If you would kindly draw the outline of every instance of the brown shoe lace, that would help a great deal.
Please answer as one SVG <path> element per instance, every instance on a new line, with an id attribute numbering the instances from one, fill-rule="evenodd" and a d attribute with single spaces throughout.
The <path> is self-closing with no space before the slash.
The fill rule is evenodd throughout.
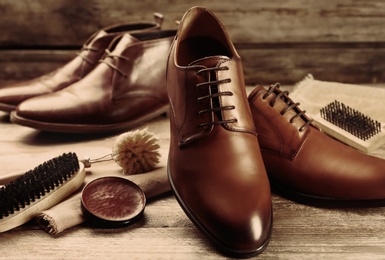
<path id="1" fill-rule="evenodd" d="M 224 96 L 231 96 L 234 94 L 230 91 L 218 92 L 218 86 L 222 84 L 228 83 L 232 82 L 230 78 L 226 78 L 228 79 L 217 80 L 199 83 L 195 86 L 198 88 L 207 87 L 211 87 L 211 94 L 204 96 L 198 98 L 198 103 L 211 98 L 213 106 L 210 108 L 198 111 L 198 114 L 210 113 L 211 112 L 217 113 L 219 120 L 210 122 L 201 123 L 199 126 L 202 127 L 209 125 L 216 125 L 229 123 L 233 123 L 237 122 L 237 119 L 229 119 L 223 120 L 221 114 L 217 112 L 224 110 L 230 110 L 235 109 L 235 106 L 221 106 L 219 101 L 219 97 Z M 228 70 L 230 69 L 226 66 L 222 67 L 218 67 L 200 69 L 197 73 L 197 75 L 204 73 L 213 74 L 217 71 L 222 70 Z"/>
<path id="2" fill-rule="evenodd" d="M 106 59 L 109 58 L 110 58 L 114 60 L 118 59 L 122 59 L 127 61 L 131 60 L 130 59 L 124 56 L 120 55 L 112 54 L 107 48 L 105 51 L 107 54 L 103 59 L 98 62 L 104 63 L 110 67 L 111 69 L 115 70 L 121 74 L 122 76 L 126 78 L 127 76 L 127 74 L 122 70 L 108 60 Z"/>
<path id="3" fill-rule="evenodd" d="M 80 57 L 86 62 L 91 65 L 95 65 L 95 62 L 93 62 L 87 57 L 87 53 L 90 52 L 97 52 L 99 49 L 95 47 L 84 45 L 83 46 L 79 52 L 78 51 L 78 56 Z"/>
<path id="4" fill-rule="evenodd" d="M 283 116 L 289 111 L 295 109 L 296 113 L 292 118 L 290 118 L 289 122 L 292 123 L 296 118 L 301 117 L 305 119 L 305 123 L 299 128 L 300 133 L 301 132 L 309 125 L 313 122 L 313 120 L 302 117 L 306 112 L 306 110 L 303 110 L 299 109 L 300 102 L 294 102 L 288 97 L 289 93 L 287 90 L 283 91 L 279 90 L 281 84 L 277 83 L 275 84 L 270 86 L 269 90 L 264 94 L 262 98 L 265 99 L 270 95 L 277 90 L 279 91 L 279 94 L 277 94 L 270 104 L 271 107 L 274 107 L 275 103 L 280 99 L 282 99 L 288 106 L 282 111 L 279 113 Z"/>

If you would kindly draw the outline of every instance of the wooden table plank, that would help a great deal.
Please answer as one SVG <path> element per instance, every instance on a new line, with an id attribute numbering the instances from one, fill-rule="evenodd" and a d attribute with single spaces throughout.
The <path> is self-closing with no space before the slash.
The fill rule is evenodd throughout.
<path id="1" fill-rule="evenodd" d="M 172 194 L 168 193 L 151 201 L 147 206 L 143 218 L 129 227 L 118 229 L 99 229 L 85 223 L 67 230 L 56 236 L 49 235 L 32 222 L 7 232 L 0 234 L 0 259 L 141 259 L 229 259 L 216 250 L 201 232 L 197 230 L 181 209 Z M 299 204 L 273 193 L 272 198 L 274 214 L 273 234 L 270 245 L 257 259 L 378 259 L 385 257 L 385 207 L 363 208 L 325 208 Z M 27 170 L 65 151 L 74 151 L 80 156 L 99 156 L 110 152 L 115 138 L 115 135 L 74 135 L 47 133 L 12 124 L 5 114 L 0 114 L 0 175 Z M 160 117 L 142 126 L 146 126 L 160 138 L 162 158 L 161 164 L 165 165 L 167 157 L 169 134 L 169 123 L 167 117 Z M 120 172 L 119 167 L 113 162 L 106 162 L 91 166 L 87 174 L 101 175 Z M 382 149 L 376 156 L 384 156 Z"/>

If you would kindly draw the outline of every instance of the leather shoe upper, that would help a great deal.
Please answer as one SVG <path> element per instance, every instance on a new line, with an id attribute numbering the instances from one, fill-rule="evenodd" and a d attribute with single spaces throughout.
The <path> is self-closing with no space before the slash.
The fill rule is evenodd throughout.
<path id="1" fill-rule="evenodd" d="M 280 91 L 278 84 L 266 89 L 261 86 L 255 88 L 248 97 L 266 169 L 272 184 L 275 184 L 289 194 L 311 199 L 346 200 L 372 200 L 385 198 L 385 160 L 365 154 L 330 137 L 319 130 L 298 106 L 299 104 L 289 99 L 287 91 Z"/>
<path id="2" fill-rule="evenodd" d="M 106 55 L 92 71 L 79 81 L 66 88 L 56 92 L 32 98 L 21 103 L 11 114 L 11 121 L 23 125 L 42 130 L 57 132 L 87 133 L 106 132 L 116 132 L 129 129 L 154 117 L 166 112 L 168 108 L 168 101 L 165 76 L 168 52 L 176 31 L 160 31 L 132 34 L 125 34 L 116 38 L 107 50 Z"/>
<path id="3" fill-rule="evenodd" d="M 200 7 L 193 7 L 184 15 L 170 53 L 167 74 L 167 85 L 170 102 L 170 130 L 171 136 L 168 167 L 170 183 L 180 204 L 193 223 L 198 227 L 225 253 L 238 256 L 251 256 L 259 253 L 267 246 L 271 231 L 272 219 L 270 189 L 268 180 L 260 152 L 257 138 L 247 101 L 241 60 L 223 27 L 216 17 L 209 11 Z"/>
<path id="4" fill-rule="evenodd" d="M 104 28 L 94 33 L 83 45 L 77 56 L 67 63 L 54 71 L 33 79 L 16 83 L 0 89 L 0 110 L 11 112 L 23 101 L 33 97 L 53 92 L 60 90 L 80 80 L 94 68 L 105 53 L 105 50 L 114 38 L 124 33 L 134 33 L 143 31 L 150 31 L 159 29 L 162 18 L 155 14 L 156 23 L 145 23 L 119 24 Z"/>

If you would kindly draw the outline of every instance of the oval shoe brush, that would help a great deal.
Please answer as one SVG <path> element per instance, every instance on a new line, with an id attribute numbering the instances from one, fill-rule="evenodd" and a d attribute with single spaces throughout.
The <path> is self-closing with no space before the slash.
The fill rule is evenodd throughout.
<path id="1" fill-rule="evenodd" d="M 65 153 L 61 155 L 43 163 L 1 187 L 0 188 L 0 232 L 4 232 L 21 225 L 29 221 L 39 213 L 55 205 L 75 191 L 83 184 L 85 177 L 84 165 L 78 161 L 76 153 Z"/>

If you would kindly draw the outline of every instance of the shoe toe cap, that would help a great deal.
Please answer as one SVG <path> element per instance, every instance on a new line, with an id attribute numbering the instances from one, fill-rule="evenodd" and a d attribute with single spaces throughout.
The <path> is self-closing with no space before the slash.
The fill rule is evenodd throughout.
<path id="1" fill-rule="evenodd" d="M 195 192 L 191 192 L 190 188 L 195 185 L 189 182 L 188 192 L 183 191 L 187 187 L 180 189 L 181 196 L 176 192 L 178 200 L 187 214 L 197 227 L 205 233 L 218 249 L 227 254 L 238 257 L 245 257 L 257 255 L 263 251 L 267 246 L 270 239 L 272 228 L 272 208 L 271 203 L 270 190 L 267 182 L 264 181 L 258 184 L 244 185 L 237 188 L 233 187 L 232 190 L 220 186 L 210 185 L 203 192 L 199 189 L 203 187 L 195 188 Z M 194 196 L 186 195 L 187 194 L 194 194 Z"/>
<path id="2" fill-rule="evenodd" d="M 224 251 L 231 255 L 244 257 L 245 256 L 253 256 L 262 252 L 267 246 L 270 240 L 272 225 L 272 215 L 267 212 L 257 212 L 253 215 L 242 218 L 237 218 L 233 223 L 227 222 L 224 226 L 226 227 L 219 228 L 215 231 L 217 243 Z M 216 221 L 217 224 L 219 221 Z"/>

